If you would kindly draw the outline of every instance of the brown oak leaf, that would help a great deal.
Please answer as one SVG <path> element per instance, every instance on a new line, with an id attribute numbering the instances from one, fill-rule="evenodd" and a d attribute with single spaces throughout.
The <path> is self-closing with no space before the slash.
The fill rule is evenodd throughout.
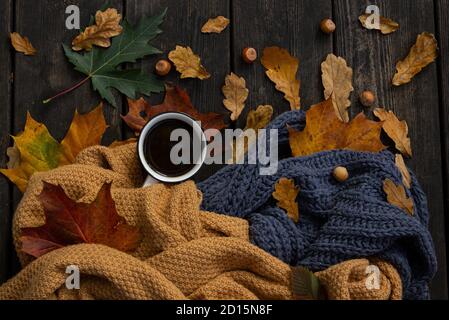
<path id="1" fill-rule="evenodd" d="M 340 119 L 345 122 L 349 122 L 349 118 L 348 109 L 351 104 L 349 97 L 354 89 L 352 84 L 353 74 L 353 70 L 349 67 L 344 59 L 329 53 L 326 60 L 321 64 L 322 76 L 322 82 L 325 89 L 324 94 L 326 99 L 332 98 L 335 111 Z"/>
<path id="2" fill-rule="evenodd" d="M 369 120 L 362 112 L 349 123 L 342 122 L 335 113 L 333 104 L 331 99 L 329 99 L 312 107 L 306 113 L 306 128 L 302 131 L 297 131 L 293 128 L 289 128 L 289 138 L 292 151 L 294 157 L 305 156 L 323 151 L 336 150 L 348 150 L 364 152 L 379 152 L 387 148 L 382 143 L 380 138 L 382 127 L 382 123 Z"/>
<path id="3" fill-rule="evenodd" d="M 438 55 L 438 44 L 434 35 L 426 32 L 418 35 L 416 42 L 411 49 L 407 57 L 403 60 L 398 62 L 396 67 L 397 71 L 393 79 L 393 85 L 398 86 L 411 82 L 414 76 L 421 72 L 425 67 L 434 61 Z"/>
<path id="4" fill-rule="evenodd" d="M 28 38 L 21 36 L 18 32 L 14 32 L 10 34 L 11 43 L 14 48 L 17 52 L 23 53 L 25 55 L 34 55 L 38 52 L 37 51 L 33 46 Z"/>
<path id="5" fill-rule="evenodd" d="M 181 74 L 181 79 L 188 78 L 197 78 L 203 80 L 210 78 L 210 75 L 205 68 L 201 63 L 200 57 L 194 53 L 190 47 L 183 47 L 177 45 L 175 50 L 170 51 L 168 56 L 175 66 L 177 71 Z"/>
<path id="6" fill-rule="evenodd" d="M 275 192 L 273 192 L 273 198 L 277 200 L 278 207 L 284 209 L 287 213 L 290 218 L 297 224 L 299 220 L 299 212 L 298 203 L 295 201 L 299 193 L 299 188 L 295 186 L 294 180 L 285 178 L 281 178 L 275 186 Z"/>
<path id="7" fill-rule="evenodd" d="M 116 9 L 110 8 L 104 11 L 97 11 L 95 17 L 96 24 L 88 27 L 75 38 L 72 42 L 72 49 L 75 51 L 85 50 L 90 51 L 94 45 L 106 48 L 110 46 L 111 42 L 110 38 L 117 36 L 124 30 L 120 24 L 122 17 Z"/>
<path id="8" fill-rule="evenodd" d="M 229 24 L 230 20 L 227 18 L 223 16 L 217 16 L 219 17 L 209 19 L 203 26 L 201 30 L 202 33 L 221 33 Z"/>
<path id="9" fill-rule="evenodd" d="M 383 187 L 384 191 L 387 196 L 387 200 L 390 204 L 399 208 L 405 211 L 410 215 L 413 215 L 414 211 L 414 204 L 413 199 L 407 197 L 404 186 L 400 185 L 396 185 L 391 179 L 385 179 Z"/>
<path id="10" fill-rule="evenodd" d="M 223 115 L 215 113 L 201 113 L 193 106 L 187 91 L 186 91 L 178 86 L 166 85 L 166 94 L 163 103 L 159 105 L 152 106 L 142 98 L 136 100 L 128 99 L 129 110 L 128 114 L 122 117 L 129 127 L 135 131 L 138 134 L 149 120 L 157 115 L 166 112 L 181 112 L 189 115 L 196 120 L 201 122 L 201 125 L 204 130 L 211 129 L 215 129 L 220 130 L 226 127 Z"/>
<path id="11" fill-rule="evenodd" d="M 298 110 L 301 108 L 300 91 L 300 82 L 297 78 L 297 74 L 299 67 L 299 60 L 291 55 L 286 49 L 275 47 L 269 47 L 264 49 L 261 61 L 262 65 L 267 69 L 266 74 L 271 81 L 275 83 L 276 89 L 283 93 L 285 98 L 290 104 L 291 110 Z"/>
<path id="12" fill-rule="evenodd" d="M 409 130 L 406 121 L 400 121 L 392 111 L 388 111 L 382 108 L 378 108 L 374 110 L 375 116 L 380 119 L 383 123 L 383 129 L 391 139 L 395 142 L 396 148 L 399 151 L 406 157 L 412 157 L 412 152 L 411 141 L 408 136 Z"/>
<path id="13" fill-rule="evenodd" d="M 380 21 L 378 28 L 377 26 L 373 28 L 372 27 L 368 27 L 367 23 L 367 19 L 372 15 L 369 14 L 365 14 L 359 17 L 359 21 L 361 22 L 362 26 L 368 29 L 375 29 L 381 31 L 381 33 L 385 35 L 390 34 L 398 30 L 400 26 L 399 25 L 398 23 L 388 18 L 387 18 L 380 16 L 379 19 L 379 23 Z"/>
<path id="14" fill-rule="evenodd" d="M 245 106 L 245 101 L 248 99 L 249 91 L 246 87 L 246 82 L 244 78 L 240 77 L 233 73 L 226 76 L 225 80 L 225 84 L 222 88 L 222 91 L 225 97 L 223 101 L 224 106 L 232 113 L 230 117 L 232 121 L 236 121 L 239 117 Z"/>
<path id="15" fill-rule="evenodd" d="M 397 154 L 395 158 L 395 162 L 396 166 L 399 170 L 401 173 L 404 186 L 408 188 L 409 189 L 411 188 L 412 180 L 410 173 L 406 165 L 403 157 L 401 154 Z"/>
<path id="16" fill-rule="evenodd" d="M 86 243 L 101 244 L 126 252 L 135 251 L 141 240 L 141 234 L 139 228 L 127 224 L 124 218 L 118 215 L 114 201 L 111 195 L 111 184 L 103 185 L 94 201 L 90 204 L 77 202 L 68 197 L 61 186 L 57 186 L 44 182 L 43 190 L 38 198 L 44 210 L 45 218 L 45 224 L 38 227 L 22 229 L 20 238 L 22 251 L 36 258 L 56 249 L 71 245 Z"/>

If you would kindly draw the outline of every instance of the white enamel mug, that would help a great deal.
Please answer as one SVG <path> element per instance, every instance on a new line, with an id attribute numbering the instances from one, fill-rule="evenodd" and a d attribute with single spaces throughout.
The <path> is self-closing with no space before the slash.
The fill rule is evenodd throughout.
<path id="1" fill-rule="evenodd" d="M 200 169 L 205 161 L 207 149 L 207 139 L 199 123 L 188 115 L 183 113 L 173 112 L 167 112 L 156 116 L 149 121 L 142 130 L 138 143 L 138 155 L 142 165 L 148 174 L 148 176 L 145 181 L 143 187 L 146 187 L 160 182 L 165 183 L 179 183 L 187 180 L 193 177 Z M 200 150 L 201 154 L 197 157 L 193 158 L 198 159 L 191 170 L 179 176 L 174 177 L 172 176 L 167 176 L 153 168 L 147 161 L 145 155 L 145 147 L 146 139 L 148 138 L 151 131 L 156 125 L 167 120 L 177 120 L 182 121 L 192 127 L 193 139 L 198 143 L 200 143 Z"/>

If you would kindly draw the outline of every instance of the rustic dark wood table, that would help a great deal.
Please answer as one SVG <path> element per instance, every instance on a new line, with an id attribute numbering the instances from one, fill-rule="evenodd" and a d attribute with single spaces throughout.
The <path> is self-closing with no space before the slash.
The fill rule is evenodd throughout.
<path id="1" fill-rule="evenodd" d="M 354 70 L 354 86 L 356 90 L 352 96 L 352 116 L 362 110 L 357 94 L 366 89 L 372 90 L 378 94 L 380 105 L 388 107 L 409 124 L 415 157 L 409 163 L 417 175 L 428 197 L 432 233 L 439 263 L 439 271 L 431 286 L 433 299 L 447 299 L 446 236 L 447 223 L 445 213 L 449 205 L 449 6 L 449 0 L 220 0 L 112 0 L 110 5 L 120 10 L 132 23 L 142 16 L 155 14 L 168 7 L 167 19 L 163 25 L 164 33 L 153 43 L 167 54 L 176 44 L 189 46 L 202 57 L 203 63 L 213 76 L 208 81 L 180 80 L 174 71 L 168 79 L 179 83 L 188 90 L 196 107 L 202 111 L 211 111 L 228 114 L 222 105 L 221 87 L 225 76 L 232 71 L 245 78 L 250 92 L 247 107 L 236 126 L 242 126 L 248 110 L 262 104 L 273 104 L 278 115 L 288 109 L 288 104 L 265 76 L 263 67 L 259 63 L 250 66 L 242 62 L 240 54 L 244 47 L 253 46 L 261 52 L 265 46 L 277 45 L 286 48 L 300 60 L 301 95 L 303 106 L 309 106 L 323 99 L 323 91 L 320 78 L 320 64 L 330 52 L 343 57 Z M 11 143 L 10 134 L 15 134 L 23 129 L 27 110 L 39 121 L 45 123 L 55 138 L 60 139 L 64 136 L 76 108 L 81 112 L 87 112 L 99 103 L 99 96 L 87 85 L 47 105 L 42 104 L 42 100 L 80 80 L 82 75 L 75 71 L 64 56 L 61 43 L 69 44 L 78 31 L 65 29 L 65 8 L 73 3 L 80 7 L 82 25 L 87 25 L 90 15 L 103 5 L 103 0 L 0 0 L 0 163 L 3 168 L 7 162 L 6 149 Z M 391 84 L 396 62 L 407 54 L 417 35 L 424 31 L 435 33 L 439 43 L 440 55 L 438 61 L 427 68 L 408 85 L 393 89 Z M 11 223 L 14 210 L 22 194 L 1 175 L 0 183 L 0 284 L 19 270 L 11 239 Z M 388 36 L 363 29 L 358 22 L 358 17 L 370 3 L 378 5 L 383 15 L 400 22 L 400 31 Z M 103 143 L 132 136 L 119 117 L 128 111 L 123 99 L 118 108 L 106 107 L 105 112 L 110 126 Z M 28 36 L 39 52 L 36 57 L 26 57 L 11 50 L 8 36 L 13 30 Z M 220 35 L 205 35 L 200 32 L 201 26 L 208 18 L 223 15 L 231 18 L 231 25 Z M 318 29 L 319 22 L 326 17 L 332 17 L 339 28 L 332 36 L 326 36 Z M 151 71 L 157 56 L 142 62 L 143 68 Z M 148 99 L 153 102 L 162 101 L 162 94 Z M 203 177 L 211 173 L 211 168 Z"/>

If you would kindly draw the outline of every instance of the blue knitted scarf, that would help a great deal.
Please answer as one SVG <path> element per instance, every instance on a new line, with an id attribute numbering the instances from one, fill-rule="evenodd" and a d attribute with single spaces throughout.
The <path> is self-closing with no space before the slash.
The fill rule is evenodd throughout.
<path id="1" fill-rule="evenodd" d="M 428 284 L 436 272 L 437 264 L 432 240 L 428 228 L 428 212 L 426 198 L 414 175 L 411 190 L 407 190 L 408 196 L 413 198 L 415 207 L 413 216 L 388 203 L 383 188 L 383 181 L 388 178 L 399 184 L 403 183 L 401 174 L 395 165 L 394 155 L 388 151 L 377 153 L 365 153 L 346 151 L 334 151 L 321 153 L 306 157 L 280 159 L 278 173 L 272 176 L 260 176 L 258 165 L 234 165 L 226 167 L 207 180 L 198 185 L 203 194 L 202 209 L 243 218 L 249 220 L 251 241 L 256 245 L 292 266 L 302 265 L 314 271 L 321 271 L 331 266 L 350 259 L 375 257 L 386 260 L 396 267 L 403 281 L 404 299 L 429 299 Z M 282 177 L 294 179 L 300 190 L 298 198 L 300 213 L 300 220 L 297 225 L 277 206 L 272 196 L 276 182 Z M 305 113 L 301 111 L 292 111 L 282 115 L 272 122 L 267 129 L 279 129 L 279 146 L 288 148 L 288 125 L 302 131 L 305 126 Z M 351 175 L 345 183 L 339 183 L 333 178 L 332 171 L 336 166 L 345 166 Z"/>

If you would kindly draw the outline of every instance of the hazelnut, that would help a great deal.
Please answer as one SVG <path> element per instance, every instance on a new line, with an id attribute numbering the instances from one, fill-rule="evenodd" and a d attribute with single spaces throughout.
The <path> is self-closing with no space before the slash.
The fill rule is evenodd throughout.
<path id="1" fill-rule="evenodd" d="M 336 25 L 335 24 L 331 19 L 327 18 L 321 21 L 320 26 L 321 29 L 324 33 L 329 34 L 333 33 L 336 29 Z"/>
<path id="2" fill-rule="evenodd" d="M 242 52 L 242 57 L 245 62 L 249 64 L 251 64 L 255 61 L 257 60 L 258 55 L 256 49 L 249 47 L 245 48 L 244 48 Z"/>
<path id="3" fill-rule="evenodd" d="M 349 178 L 349 174 L 346 168 L 344 167 L 336 167 L 333 172 L 333 175 L 336 180 L 340 182 L 344 182 Z"/>
<path id="4" fill-rule="evenodd" d="M 362 92 L 360 96 L 360 101 L 363 106 L 368 107 L 372 107 L 376 101 L 376 97 L 374 93 L 371 91 L 367 91 L 369 90 Z"/>
<path id="5" fill-rule="evenodd" d="M 169 61 L 165 60 L 160 60 L 156 63 L 155 67 L 156 73 L 161 76 L 164 76 L 168 74 L 171 70 L 171 65 Z"/>

